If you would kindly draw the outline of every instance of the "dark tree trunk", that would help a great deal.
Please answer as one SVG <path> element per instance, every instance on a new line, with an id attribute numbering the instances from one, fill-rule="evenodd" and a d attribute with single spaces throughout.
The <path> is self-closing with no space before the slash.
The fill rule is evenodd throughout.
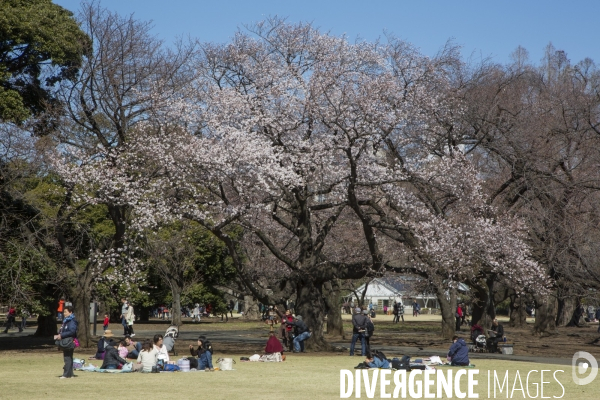
<path id="1" fill-rule="evenodd" d="M 338 336 L 345 340 L 341 312 L 341 291 L 339 290 L 339 286 L 336 281 L 325 284 L 326 291 L 325 296 L 325 301 L 327 312 L 327 335 Z"/>
<path id="2" fill-rule="evenodd" d="M 47 337 L 51 337 L 58 333 L 56 317 L 55 313 L 50 315 L 44 315 L 46 316 L 39 315 L 37 319 L 37 329 L 34 336 Z"/>
<path id="3" fill-rule="evenodd" d="M 571 320 L 573 316 L 577 302 L 577 299 L 570 297 L 563 297 L 560 289 L 559 294 L 557 301 L 557 311 L 556 326 L 566 326 Z"/>
<path id="4" fill-rule="evenodd" d="M 524 297 L 517 297 L 515 293 L 510 296 L 511 301 L 510 306 L 510 320 L 509 325 L 512 327 L 526 327 L 526 319 L 527 315 L 526 310 L 526 303 Z"/>
<path id="5" fill-rule="evenodd" d="M 152 306 L 140 306 L 140 309 L 138 317 L 139 317 L 139 321 L 141 321 L 145 322 L 149 321 L 149 317 L 152 310 Z"/>
<path id="6" fill-rule="evenodd" d="M 447 298 L 446 287 L 436 287 L 436 294 L 440 307 L 442 318 L 441 336 L 445 339 L 451 339 L 455 335 L 456 323 L 455 311 L 457 307 L 456 292 L 452 290 L 450 292 L 450 299 Z"/>
<path id="7" fill-rule="evenodd" d="M 543 333 L 550 334 L 557 334 L 556 323 L 556 312 L 557 310 L 555 293 L 542 297 L 536 297 L 536 305 L 535 322 L 533 332 L 534 334 L 539 335 Z"/>
<path id="8" fill-rule="evenodd" d="M 71 294 L 71 297 L 74 308 L 75 316 L 78 322 L 77 336 L 80 342 L 82 347 L 92 347 L 91 337 L 90 308 L 92 285 L 93 281 L 91 277 L 91 268 L 89 264 L 78 274 L 76 283 Z"/>
<path id="9" fill-rule="evenodd" d="M 486 281 L 480 284 L 476 284 L 472 286 L 474 297 L 473 304 L 472 319 L 471 324 L 477 324 L 483 327 L 491 326 L 492 321 L 496 316 L 493 294 L 494 277 L 489 277 Z"/>
<path id="10" fill-rule="evenodd" d="M 305 343 L 307 349 L 314 351 L 326 351 L 331 348 L 325 339 L 323 333 L 324 329 L 325 305 L 323 298 L 322 285 L 318 285 L 311 281 L 306 281 L 298 284 L 297 289 L 297 298 L 295 307 L 297 315 L 301 315 L 305 324 L 310 328 L 312 335 Z"/>
<path id="11" fill-rule="evenodd" d="M 171 322 L 173 325 L 182 326 L 181 303 L 181 297 L 182 289 L 177 283 L 173 282 L 171 285 L 173 301 L 172 307 L 171 318 Z"/>
<path id="12" fill-rule="evenodd" d="M 56 310 L 58 301 L 51 302 L 44 302 L 50 315 L 38 315 L 37 322 L 37 328 L 34 336 L 47 337 L 52 337 L 58 333 L 56 315 Z"/>

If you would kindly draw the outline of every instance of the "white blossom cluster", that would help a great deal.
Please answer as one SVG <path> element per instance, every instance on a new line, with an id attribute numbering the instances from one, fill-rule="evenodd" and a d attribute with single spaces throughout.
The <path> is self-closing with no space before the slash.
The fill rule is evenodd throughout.
<path id="1" fill-rule="evenodd" d="M 240 33 L 227 45 L 205 45 L 197 67 L 198 79 L 179 95 L 165 99 L 157 92 L 153 117 L 135 127 L 126 146 L 86 155 L 68 148 L 54 156 L 55 169 L 67 182 L 84 186 L 85 202 L 130 205 L 134 214 L 132 230 L 141 231 L 167 221 L 185 218 L 194 220 L 215 231 L 234 223 L 255 235 L 244 239 L 250 272 L 266 279 L 270 276 L 285 277 L 298 272 L 317 277 L 320 266 L 332 262 L 348 263 L 367 260 L 372 256 L 364 238 L 362 226 L 348 206 L 352 200 L 348 188 L 355 184 L 357 200 L 367 213 L 369 201 L 380 206 L 372 219 L 376 230 L 407 233 L 414 241 L 396 240 L 395 247 L 381 240 L 379 249 L 388 260 L 400 253 L 413 253 L 420 269 L 454 282 L 472 278 L 487 269 L 520 290 L 544 288 L 540 266 L 530 259 L 523 227 L 518 219 L 500 216 L 486 202 L 475 168 L 459 150 L 440 145 L 442 131 L 438 117 L 461 112 L 461 105 L 444 96 L 448 84 L 443 69 L 402 42 L 376 43 L 350 43 L 345 39 L 322 34 L 308 25 L 289 26 L 284 24 L 258 33 L 258 38 Z M 102 255 L 102 263 L 117 264 L 115 253 Z"/>

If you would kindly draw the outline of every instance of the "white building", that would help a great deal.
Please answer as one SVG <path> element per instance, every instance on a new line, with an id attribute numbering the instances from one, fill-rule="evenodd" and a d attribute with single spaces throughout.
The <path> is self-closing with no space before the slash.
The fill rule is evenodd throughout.
<path id="1" fill-rule="evenodd" d="M 380 278 L 375 278 L 367 284 L 361 286 L 348 296 L 347 300 L 358 304 L 358 300 L 367 289 L 364 295 L 364 306 L 371 304 L 376 305 L 376 310 L 381 311 L 385 305 L 389 308 L 393 307 L 394 302 L 401 302 L 406 307 L 411 308 L 415 299 L 421 308 L 439 308 L 437 297 L 430 293 L 418 293 L 411 289 L 412 285 L 410 281 L 414 282 L 416 278 L 408 277 L 403 277 L 402 279 Z"/>

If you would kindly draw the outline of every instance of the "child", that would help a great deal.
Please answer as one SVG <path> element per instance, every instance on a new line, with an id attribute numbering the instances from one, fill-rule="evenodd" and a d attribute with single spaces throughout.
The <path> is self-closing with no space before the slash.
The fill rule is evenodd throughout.
<path id="1" fill-rule="evenodd" d="M 105 332 L 108 328 L 109 324 L 109 318 L 108 314 L 105 314 L 104 317 L 103 328 Z"/>
<path id="2" fill-rule="evenodd" d="M 121 341 L 119 344 L 118 349 L 119 357 L 123 358 L 124 359 L 126 358 L 129 352 L 129 351 L 126 346 L 127 346 L 125 341 Z"/>

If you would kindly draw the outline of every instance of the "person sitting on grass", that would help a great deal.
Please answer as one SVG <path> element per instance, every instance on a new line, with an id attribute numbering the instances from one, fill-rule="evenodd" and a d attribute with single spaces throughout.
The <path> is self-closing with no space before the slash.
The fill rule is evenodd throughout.
<path id="1" fill-rule="evenodd" d="M 105 349 L 105 354 L 103 363 L 100 369 L 118 369 L 120 364 L 126 364 L 127 362 L 126 360 L 119 356 L 119 353 L 116 347 L 117 343 L 113 339 L 109 339 L 109 340 Z"/>
<path id="2" fill-rule="evenodd" d="M 157 366 L 158 355 L 158 351 L 154 347 L 150 340 L 146 340 L 142 345 L 141 350 L 137 358 L 137 364 L 135 370 L 143 372 L 152 372 L 153 367 Z"/>
<path id="3" fill-rule="evenodd" d="M 198 370 L 214 371 L 212 360 L 212 352 L 213 352 L 211 343 L 207 340 L 205 336 L 200 336 L 198 339 L 198 346 L 196 350 L 194 350 L 193 345 L 189 345 L 190 352 L 192 356 L 198 356 Z"/>
<path id="4" fill-rule="evenodd" d="M 157 355 L 158 360 L 164 364 L 162 365 L 169 363 L 169 356 L 168 351 L 166 347 L 163 343 L 163 336 L 159 334 L 156 334 L 153 339 L 154 345 L 154 349 L 156 349 L 158 354 Z"/>
<path id="5" fill-rule="evenodd" d="M 380 356 L 379 354 L 373 353 L 369 350 L 366 354 L 365 364 L 370 368 L 377 368 L 388 369 L 390 368 L 390 364 L 388 360 L 384 357 Z"/>
<path id="6" fill-rule="evenodd" d="M 282 344 L 276 336 L 274 332 L 271 332 L 265 348 L 265 353 L 260 357 L 259 361 L 268 362 L 278 362 L 285 361 L 285 355 L 283 355 L 284 350 Z"/>
<path id="7" fill-rule="evenodd" d="M 122 341 L 120 341 L 118 345 L 118 350 L 117 348 L 120 357 L 124 359 L 128 357 L 127 356 L 129 352 L 126 346 L 126 344 L 124 340 Z"/>
<path id="8" fill-rule="evenodd" d="M 142 348 L 142 343 L 134 341 L 128 334 L 126 337 L 125 335 L 125 345 L 128 351 L 127 357 L 125 358 L 133 359 L 137 359 L 138 355 Z"/>
<path id="9" fill-rule="evenodd" d="M 464 339 L 454 336 L 453 339 L 453 343 L 450 348 L 448 354 L 452 366 L 469 366 L 468 347 Z"/>

